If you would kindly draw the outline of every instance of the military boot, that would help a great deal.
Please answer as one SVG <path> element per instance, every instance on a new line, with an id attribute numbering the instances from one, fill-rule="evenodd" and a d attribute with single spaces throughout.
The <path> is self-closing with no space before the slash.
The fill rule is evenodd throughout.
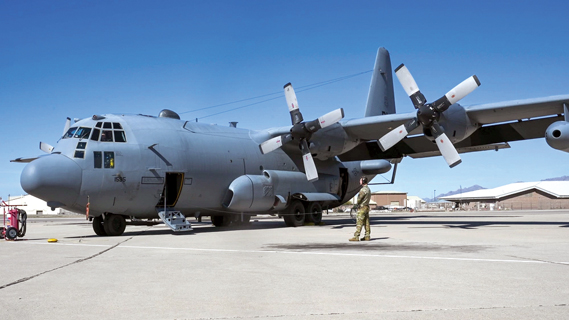
<path id="1" fill-rule="evenodd" d="M 363 237 L 359 240 L 362 241 L 370 241 L 370 237 L 368 236 L 364 237 Z"/>
<path id="2" fill-rule="evenodd" d="M 351 238 L 350 237 L 349 241 L 359 241 L 358 237 L 356 236 L 355 236 Z"/>

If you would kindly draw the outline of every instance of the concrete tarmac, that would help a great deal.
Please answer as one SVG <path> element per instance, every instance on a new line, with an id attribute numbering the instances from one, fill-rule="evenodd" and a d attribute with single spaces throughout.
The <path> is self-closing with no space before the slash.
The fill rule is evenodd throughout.
<path id="1" fill-rule="evenodd" d="M 347 242 L 355 230 L 354 222 L 345 214 L 331 214 L 324 217 L 325 225 L 286 228 L 282 219 L 262 217 L 245 227 L 214 228 L 206 219 L 200 223 L 192 221 L 194 232 L 174 234 L 165 226 L 128 226 L 124 235 L 117 237 L 95 237 L 90 223 L 81 218 L 52 218 L 30 219 L 26 236 L 18 241 L 0 241 L 0 314 L 4 319 L 348 319 L 569 319 L 569 211 L 504 211 L 498 212 L 372 213 L 372 242 Z M 48 238 L 58 238 L 58 243 L 47 243 Z"/>

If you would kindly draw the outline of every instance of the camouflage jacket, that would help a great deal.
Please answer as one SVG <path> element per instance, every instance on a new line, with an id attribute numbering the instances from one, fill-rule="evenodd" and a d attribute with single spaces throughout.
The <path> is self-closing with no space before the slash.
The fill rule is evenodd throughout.
<path id="1" fill-rule="evenodd" d="M 357 204 L 360 206 L 369 206 L 369 204 L 371 197 L 371 192 L 368 186 L 366 185 L 362 187 L 358 196 Z"/>

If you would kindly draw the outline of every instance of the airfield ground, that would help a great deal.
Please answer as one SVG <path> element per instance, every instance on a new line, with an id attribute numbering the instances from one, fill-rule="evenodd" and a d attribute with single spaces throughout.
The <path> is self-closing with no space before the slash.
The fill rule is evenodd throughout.
<path id="1" fill-rule="evenodd" d="M 195 232 L 174 234 L 164 226 L 128 226 L 124 235 L 117 237 L 95 237 L 90 223 L 81 218 L 49 218 L 29 219 L 27 235 L 20 241 L 0 241 L 0 314 L 3 319 L 426 319 L 569 319 L 569 211 L 512 211 L 504 212 L 372 213 L 372 242 L 348 243 L 355 229 L 352 221 L 346 213 L 325 215 L 325 225 L 287 228 L 281 218 L 261 218 L 244 228 L 214 228 L 205 218 L 202 223 L 192 222 Z M 48 238 L 58 238 L 58 243 L 47 243 Z"/>

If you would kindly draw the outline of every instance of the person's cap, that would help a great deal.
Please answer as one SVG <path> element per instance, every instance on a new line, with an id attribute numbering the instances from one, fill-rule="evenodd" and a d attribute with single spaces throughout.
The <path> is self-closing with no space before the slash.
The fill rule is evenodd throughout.
<path id="1" fill-rule="evenodd" d="M 361 179 L 364 184 L 367 184 L 368 182 L 368 178 L 366 177 L 362 177 Z"/>

